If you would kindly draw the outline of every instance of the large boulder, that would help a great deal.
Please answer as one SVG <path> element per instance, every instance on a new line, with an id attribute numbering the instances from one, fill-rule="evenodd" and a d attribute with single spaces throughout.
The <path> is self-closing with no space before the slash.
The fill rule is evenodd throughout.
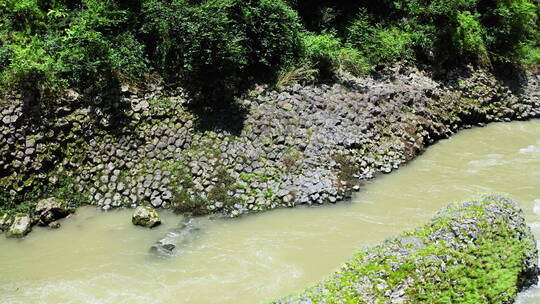
<path id="1" fill-rule="evenodd" d="M 155 209 L 149 206 L 138 206 L 135 211 L 132 218 L 132 224 L 150 228 L 156 227 L 161 224 L 161 220 Z"/>
<path id="2" fill-rule="evenodd" d="M 35 209 L 35 213 L 39 219 L 39 224 L 44 226 L 65 217 L 70 214 L 71 210 L 68 205 L 64 200 L 57 199 L 52 197 L 52 198 L 43 199 L 38 202 Z"/>
<path id="3" fill-rule="evenodd" d="M 390 239 L 374 247 L 359 251 L 337 272 L 328 279 L 295 295 L 278 300 L 273 303 L 462 303 L 507 304 L 514 303 L 517 292 L 538 283 L 538 252 L 535 239 L 525 221 L 521 209 L 509 199 L 496 195 L 489 195 L 461 204 L 453 204 L 442 211 L 425 226 Z"/>
<path id="4" fill-rule="evenodd" d="M 28 234 L 31 230 L 32 228 L 31 217 L 28 215 L 20 215 L 14 218 L 14 220 L 7 233 L 6 232 L 6 237 L 11 238 L 21 238 Z"/>

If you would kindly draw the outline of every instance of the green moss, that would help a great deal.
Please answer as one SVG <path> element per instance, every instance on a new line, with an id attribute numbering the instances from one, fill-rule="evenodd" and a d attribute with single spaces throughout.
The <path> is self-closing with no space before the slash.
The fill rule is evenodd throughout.
<path id="1" fill-rule="evenodd" d="M 386 241 L 378 246 L 357 252 L 341 269 L 329 279 L 302 292 L 274 303 L 324 303 L 387 303 L 391 297 L 400 298 L 408 303 L 512 303 L 519 289 L 533 283 L 538 273 L 536 243 L 524 221 L 521 210 L 511 200 L 495 195 L 481 197 L 469 203 L 451 205 L 436 216 L 429 224 Z"/>
<path id="2" fill-rule="evenodd" d="M 32 215 L 34 214 L 37 201 L 43 198 L 54 197 L 68 202 L 70 208 L 75 208 L 89 203 L 87 194 L 77 189 L 77 184 L 72 177 L 65 175 L 61 175 L 56 178 L 56 182 L 45 185 L 35 183 L 33 180 L 28 179 L 23 182 L 29 185 L 26 189 L 29 189 L 16 195 L 15 200 L 14 198 L 0 191 L 0 213 L 4 212 L 12 215 L 21 214 L 27 214 Z"/>

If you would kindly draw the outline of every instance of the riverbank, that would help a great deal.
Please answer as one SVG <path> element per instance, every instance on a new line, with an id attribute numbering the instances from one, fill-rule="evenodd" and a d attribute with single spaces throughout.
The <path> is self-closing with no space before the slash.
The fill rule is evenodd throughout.
<path id="1" fill-rule="evenodd" d="M 537 283 L 540 270 L 538 266 L 538 252 L 535 239 L 525 221 L 522 210 L 512 200 L 496 195 L 487 195 L 461 204 L 452 204 L 437 214 L 427 225 L 389 239 L 377 246 L 359 251 L 329 279 L 295 295 L 279 300 L 275 303 L 368 303 L 380 302 L 391 303 L 513 303 L 518 292 Z"/>
<path id="2" fill-rule="evenodd" d="M 495 124 L 461 131 L 450 139 L 437 142 L 416 159 L 400 169 L 367 182 L 351 201 L 314 207 L 283 208 L 233 219 L 209 219 L 202 217 L 194 219 L 199 230 L 188 240 L 182 236 L 174 239 L 176 247 L 171 256 L 157 256 L 149 250 L 156 242 L 179 228 L 184 218 L 166 210 L 157 210 L 164 224 L 152 229 L 135 226 L 131 222 L 133 210 L 125 208 L 103 211 L 91 206 L 81 207 L 68 220 L 61 220 L 62 228 L 54 230 L 44 227 L 35 227 L 30 235 L 22 241 L 0 237 L 0 265 L 3 275 L 0 279 L 0 292 L 8 302 L 70 302 L 127 303 L 145 300 L 157 302 L 245 304 L 269 302 L 311 285 L 332 274 L 359 249 L 369 247 L 426 223 L 449 202 L 463 202 L 478 192 L 503 192 L 519 203 L 536 238 L 540 237 L 540 178 L 540 120 Z M 520 296 L 538 295 L 537 287 Z M 539 298 L 535 297 L 520 304 L 536 304 Z M 35 258 L 36 251 L 40 253 L 40 259 Z"/>
<path id="3" fill-rule="evenodd" d="M 523 120 L 540 116 L 540 80 L 538 75 L 524 75 L 511 84 L 483 71 L 461 69 L 448 73 L 444 80 L 435 80 L 425 72 L 412 68 L 402 67 L 388 72 L 386 76 L 358 78 L 342 76 L 332 85 L 293 86 L 277 91 L 262 87 L 253 91 L 230 108 L 209 112 L 191 109 L 181 93 L 167 92 L 158 85 L 145 92 L 125 87 L 115 95 L 89 98 L 73 92 L 54 106 L 35 105 L 30 101 L 15 98 L 2 103 L 2 111 L 0 161 L 3 211 L 13 213 L 30 212 L 40 197 L 54 196 L 70 201 L 72 205 L 91 204 L 107 209 L 124 206 L 131 207 L 147 203 L 157 208 L 174 208 L 179 211 L 196 214 L 221 213 L 233 216 L 287 206 L 333 203 L 349 197 L 352 192 L 360 189 L 362 180 L 369 179 L 379 173 L 388 173 L 420 154 L 429 144 L 453 134 L 462 128 L 494 121 Z"/>

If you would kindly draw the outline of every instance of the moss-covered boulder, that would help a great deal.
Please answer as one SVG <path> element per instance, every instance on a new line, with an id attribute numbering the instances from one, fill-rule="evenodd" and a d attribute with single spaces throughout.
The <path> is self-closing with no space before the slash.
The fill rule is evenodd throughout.
<path id="1" fill-rule="evenodd" d="M 32 228 L 32 224 L 31 217 L 28 215 L 20 215 L 16 217 L 15 218 L 12 224 L 6 234 L 6 237 L 11 238 L 21 238 L 28 234 L 31 230 Z"/>
<path id="2" fill-rule="evenodd" d="M 538 279 L 538 253 L 535 239 L 525 221 L 521 210 L 512 200 L 496 195 L 489 195 L 461 204 L 452 204 L 438 214 L 425 226 L 390 239 L 372 248 L 359 251 L 337 272 L 330 278 L 297 294 L 278 300 L 274 303 L 469 303 L 513 303 L 517 292 L 536 283 Z"/>
<path id="3" fill-rule="evenodd" d="M 155 209 L 149 206 L 140 206 L 136 208 L 136 209 L 132 217 L 132 224 L 150 228 L 156 227 L 161 224 L 161 220 Z"/>
<path id="4" fill-rule="evenodd" d="M 65 217 L 70 214 L 71 210 L 66 201 L 52 197 L 51 198 L 43 199 L 38 202 L 35 209 L 35 213 L 39 219 L 39 225 L 47 225 L 60 219 Z"/>

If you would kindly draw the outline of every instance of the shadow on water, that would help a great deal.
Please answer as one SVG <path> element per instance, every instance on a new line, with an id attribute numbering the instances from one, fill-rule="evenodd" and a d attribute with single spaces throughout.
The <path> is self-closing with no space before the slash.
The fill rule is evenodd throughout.
<path id="1" fill-rule="evenodd" d="M 153 256 L 161 258 L 168 258 L 179 254 L 183 247 L 187 246 L 192 243 L 200 237 L 202 229 L 201 224 L 202 219 L 186 217 L 184 217 L 181 221 L 178 227 L 173 229 L 166 233 L 166 235 L 150 247 L 150 251 Z"/>

